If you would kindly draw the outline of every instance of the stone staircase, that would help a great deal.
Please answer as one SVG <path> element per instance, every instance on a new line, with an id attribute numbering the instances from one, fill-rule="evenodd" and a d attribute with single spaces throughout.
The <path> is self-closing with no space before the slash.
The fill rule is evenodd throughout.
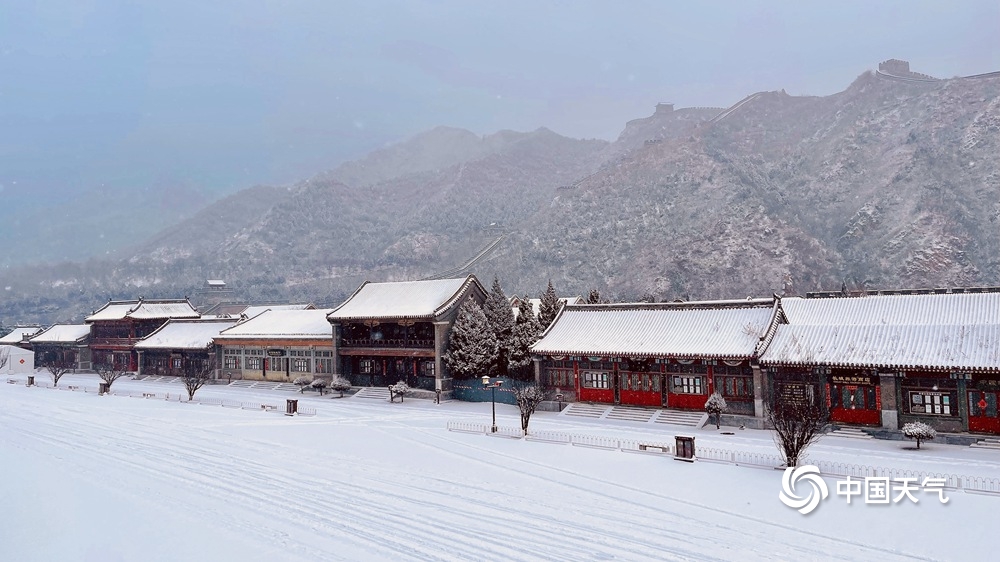
<path id="1" fill-rule="evenodd" d="M 855 439 L 873 439 L 873 436 L 863 431 L 862 429 L 854 427 L 841 427 L 838 429 L 827 434 L 831 436 Z"/>
<path id="2" fill-rule="evenodd" d="M 971 444 L 970 447 L 975 448 L 991 449 L 996 450 L 1000 450 L 1000 438 L 985 438 L 983 439 Z"/>
<path id="3" fill-rule="evenodd" d="M 601 419 L 609 409 L 609 406 L 602 404 L 593 404 L 576 402 L 568 405 L 560 414 L 566 416 L 591 418 L 592 419 Z"/>
<path id="4" fill-rule="evenodd" d="M 627 406 L 615 406 L 607 404 L 583 403 L 578 402 L 570 404 L 559 414 L 564 416 L 646 423 L 659 423 L 694 428 L 701 428 L 708 421 L 708 414 L 701 412 L 695 412 Z"/>
<path id="5" fill-rule="evenodd" d="M 605 419 L 628 421 L 648 422 L 656 415 L 657 411 L 649 408 L 641 408 L 622 406 L 616 406 L 611 408 L 609 412 L 605 415 Z"/>
<path id="6" fill-rule="evenodd" d="M 390 393 L 388 387 L 362 387 L 358 392 L 353 395 L 353 398 L 376 399 L 389 401 L 390 397 Z"/>
<path id="7" fill-rule="evenodd" d="M 257 390 L 272 390 L 282 392 L 299 392 L 300 386 L 289 383 L 273 381 L 238 380 L 232 382 L 227 386 L 238 388 L 247 388 Z"/>
<path id="8" fill-rule="evenodd" d="M 674 425 L 695 428 L 701 428 L 708 422 L 708 414 L 703 412 L 691 411 L 669 410 L 663 409 L 658 411 L 658 415 L 652 420 L 656 423 Z"/>

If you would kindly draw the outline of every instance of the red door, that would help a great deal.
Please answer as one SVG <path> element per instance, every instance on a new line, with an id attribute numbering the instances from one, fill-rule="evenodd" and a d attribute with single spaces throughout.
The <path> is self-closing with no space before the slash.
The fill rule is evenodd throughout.
<path id="1" fill-rule="evenodd" d="M 620 393 L 620 403 L 630 405 L 649 406 L 660 407 L 662 402 L 661 391 L 662 374 L 658 373 L 633 373 L 623 372 L 619 374 Z"/>
<path id="2" fill-rule="evenodd" d="M 1000 434 L 1000 417 L 998 417 L 998 392 L 968 391 L 969 403 L 969 432 Z"/>
<path id="3" fill-rule="evenodd" d="M 881 421 L 880 411 L 881 405 L 880 388 L 876 385 L 862 385 L 828 384 L 828 392 L 831 421 L 850 424 L 871 425 L 879 425 Z"/>

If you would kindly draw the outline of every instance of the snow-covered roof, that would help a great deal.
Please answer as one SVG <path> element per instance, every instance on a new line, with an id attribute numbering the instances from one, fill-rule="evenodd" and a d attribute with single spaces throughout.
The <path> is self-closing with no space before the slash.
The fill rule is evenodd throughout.
<path id="1" fill-rule="evenodd" d="M 292 304 L 270 305 L 260 305 L 248 306 L 241 312 L 249 318 L 256 316 L 265 311 L 270 310 L 274 311 L 279 310 L 308 310 L 315 309 L 314 305 L 306 303 L 308 304 Z"/>
<path id="2" fill-rule="evenodd" d="M 204 349 L 213 343 L 214 338 L 218 336 L 222 330 L 234 326 L 238 320 L 230 318 L 231 319 L 189 320 L 170 320 L 158 329 L 135 344 L 134 348 L 140 350 L 169 349 Z"/>
<path id="3" fill-rule="evenodd" d="M 17 326 L 8 334 L 0 338 L 0 345 L 8 345 L 21 343 L 24 339 L 24 335 L 32 336 L 38 333 L 43 329 L 39 326 Z"/>
<path id="4" fill-rule="evenodd" d="M 559 300 L 563 305 L 576 304 L 583 304 L 585 300 L 580 296 L 573 297 L 560 297 Z M 532 308 L 533 313 L 536 317 L 540 314 L 541 298 L 531 298 L 527 300 Z M 517 304 L 519 297 L 513 297 L 511 300 L 514 317 L 516 319 L 519 313 L 519 308 Z"/>
<path id="5" fill-rule="evenodd" d="M 713 308 L 712 303 L 650 304 L 608 305 L 570 305 L 565 307 L 543 336 L 532 348 L 533 353 L 552 355 L 647 356 L 746 358 L 753 356 L 757 343 L 770 324 L 774 311 L 773 300 L 766 300 L 736 304 L 731 301 L 721 301 Z"/>
<path id="6" fill-rule="evenodd" d="M 868 325 L 822 326 L 781 324 L 778 328 L 770 344 L 760 357 L 760 363 L 770 365 L 816 365 L 865 368 L 914 368 L 1000 371 L 1000 324 L 988 325 Z"/>
<path id="7" fill-rule="evenodd" d="M 229 328 L 218 334 L 218 339 L 249 339 L 272 338 L 301 339 L 332 339 L 332 329 L 326 317 L 332 309 L 318 309 L 314 310 L 269 310 Z"/>
<path id="8" fill-rule="evenodd" d="M 782 299 L 782 306 L 789 323 L 795 325 L 974 325 L 990 324 L 1000 325 L 1000 293 L 987 293 L 871 295 L 855 297 L 837 297 L 815 298 L 787 297 Z"/>
<path id="9" fill-rule="evenodd" d="M 476 285 L 485 293 L 475 276 L 470 275 L 465 278 L 403 282 L 365 283 L 346 301 L 329 314 L 329 320 L 409 318 L 433 318 L 449 310 L 471 286 Z"/>
<path id="10" fill-rule="evenodd" d="M 125 318 L 140 319 L 199 318 L 199 313 L 187 299 L 155 300 L 147 300 L 141 299 L 136 301 L 110 301 L 103 307 L 90 316 L 86 318 L 86 322 L 114 320 L 120 320 Z"/>
<path id="11" fill-rule="evenodd" d="M 86 324 L 56 324 L 30 338 L 31 343 L 74 343 L 87 338 L 90 334 L 91 325 Z"/>

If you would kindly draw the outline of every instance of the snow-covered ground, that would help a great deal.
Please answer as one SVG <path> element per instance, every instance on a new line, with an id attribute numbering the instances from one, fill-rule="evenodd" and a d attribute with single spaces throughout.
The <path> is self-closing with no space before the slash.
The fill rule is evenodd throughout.
<path id="1" fill-rule="evenodd" d="M 290 396 L 317 410 L 317 416 L 288 417 L 278 413 L 34 388 L 0 383 L 0 560 L 457 560 L 718 559 L 722 560 L 827 559 L 957 559 L 983 555 L 991 518 L 1000 507 L 1000 497 L 949 490 L 950 503 L 942 506 L 933 494 L 916 493 L 921 502 L 875 506 L 835 496 L 836 479 L 826 478 L 832 496 L 806 517 L 778 501 L 782 472 L 705 462 L 683 463 L 664 457 L 446 431 L 447 421 L 489 422 L 490 404 L 409 400 L 402 404 L 356 398 L 341 399 L 223 387 L 204 387 L 197 396 L 281 403 Z M 970 475 L 1000 477 L 1000 452 L 931 443 L 918 453 L 907 443 L 823 437 L 809 457 Z M 532 417 L 532 427 L 581 434 L 632 437 L 664 442 L 692 431 L 655 424 L 597 421 L 541 412 Z M 746 430 L 727 437 L 712 429 L 694 431 L 698 445 L 774 453 L 770 433 Z M 114 388 L 182 392 L 183 386 L 121 379 Z M 516 408 L 497 404 L 499 424 L 517 426 Z M 59 385 L 97 386 L 93 375 L 66 375 Z"/>

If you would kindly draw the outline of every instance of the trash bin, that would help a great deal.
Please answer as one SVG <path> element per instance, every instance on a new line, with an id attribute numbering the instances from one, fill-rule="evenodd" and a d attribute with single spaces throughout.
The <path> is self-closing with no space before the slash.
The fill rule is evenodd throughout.
<path id="1" fill-rule="evenodd" d="M 291 416 L 297 414 L 297 405 L 298 399 L 286 399 L 286 411 L 285 415 Z"/>
<path id="2" fill-rule="evenodd" d="M 106 382 L 100 382 L 99 385 L 99 395 L 103 395 L 109 392 L 109 384 Z"/>
<path id="3" fill-rule="evenodd" d="M 688 436 L 675 436 L 675 459 L 693 463 L 695 459 L 695 438 Z"/>
<path id="4" fill-rule="evenodd" d="M 34 379 L 36 378 L 32 375 L 28 375 L 30 376 L 27 376 L 27 381 L 26 386 L 33 386 L 35 383 Z"/>

